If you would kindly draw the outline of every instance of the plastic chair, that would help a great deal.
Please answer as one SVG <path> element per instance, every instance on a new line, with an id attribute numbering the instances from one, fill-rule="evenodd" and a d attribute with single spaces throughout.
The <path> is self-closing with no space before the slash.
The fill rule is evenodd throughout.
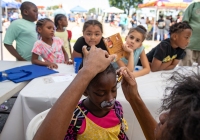
<path id="1" fill-rule="evenodd" d="M 42 112 L 37 115 L 32 119 L 28 125 L 26 132 L 26 140 L 32 140 L 38 129 L 42 123 L 44 119 L 48 113 L 50 109 L 47 110 Z"/>

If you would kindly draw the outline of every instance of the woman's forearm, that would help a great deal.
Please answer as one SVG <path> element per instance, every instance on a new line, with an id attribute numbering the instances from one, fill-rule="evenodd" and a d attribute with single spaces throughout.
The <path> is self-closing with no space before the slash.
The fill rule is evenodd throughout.
<path id="1" fill-rule="evenodd" d="M 154 131 L 156 127 L 157 123 L 147 108 L 140 96 L 139 95 L 136 97 L 134 97 L 134 99 L 130 101 L 129 102 L 135 114 L 137 119 L 138 119 L 138 123 L 139 122 L 145 136 L 147 140 L 155 140 L 154 133 Z"/>
<path id="2" fill-rule="evenodd" d="M 46 117 L 41 126 L 38 130 L 34 138 L 34 140 L 45 140 L 43 139 L 53 140 L 64 139 L 66 132 L 71 121 L 71 118 L 73 114 L 73 112 L 77 105 L 82 95 L 86 89 L 86 88 L 91 80 L 91 79 L 96 75 L 92 74 L 91 70 L 83 69 L 79 71 L 77 75 L 72 82 L 68 87 L 62 94 L 52 108 Z M 61 114 L 58 116 L 53 114 Z M 79 84 L 77 88 L 77 83 Z"/>

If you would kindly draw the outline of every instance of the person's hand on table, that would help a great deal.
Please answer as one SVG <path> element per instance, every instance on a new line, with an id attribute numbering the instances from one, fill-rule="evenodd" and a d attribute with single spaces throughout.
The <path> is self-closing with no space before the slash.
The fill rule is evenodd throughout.
<path id="1" fill-rule="evenodd" d="M 70 61 L 65 61 L 64 63 L 68 65 L 72 65 L 73 63 L 73 62 L 69 60 Z"/>
<path id="2" fill-rule="evenodd" d="M 118 75 L 122 75 L 123 77 L 121 85 L 122 87 L 123 92 L 127 101 L 129 102 L 133 100 L 135 98 L 133 97 L 139 96 L 138 90 L 137 88 L 137 84 L 134 76 L 132 72 L 130 72 L 130 70 L 126 67 L 121 67 L 117 72 Z"/>
<path id="3" fill-rule="evenodd" d="M 97 73 L 101 72 L 106 69 L 111 62 L 116 58 L 116 55 L 109 55 L 107 51 L 103 50 L 100 48 L 96 48 L 96 46 L 91 46 L 91 47 L 89 51 L 87 50 L 87 46 L 83 46 L 82 50 L 84 55 L 83 64 L 83 68 L 81 69 L 86 69 L 90 71 L 91 72 L 90 74 L 92 73 L 96 75 Z"/>
<path id="4" fill-rule="evenodd" d="M 58 67 L 58 65 L 54 63 L 49 63 L 47 67 L 50 69 L 57 69 Z"/>
<path id="5" fill-rule="evenodd" d="M 16 59 L 19 61 L 28 61 L 26 60 L 22 57 Z"/>

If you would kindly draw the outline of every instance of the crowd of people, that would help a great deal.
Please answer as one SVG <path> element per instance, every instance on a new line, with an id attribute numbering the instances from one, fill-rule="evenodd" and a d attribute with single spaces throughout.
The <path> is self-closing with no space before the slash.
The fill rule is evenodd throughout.
<path id="1" fill-rule="evenodd" d="M 151 72 L 174 69 L 178 64 L 182 60 L 200 63 L 197 48 L 195 43 L 192 39 L 197 37 L 196 30 L 194 22 L 199 22 L 199 17 L 190 17 L 193 10 L 186 10 L 187 16 L 182 18 L 185 21 L 175 23 L 168 28 L 169 37 L 163 40 L 148 53 L 146 54 L 142 45 L 147 35 L 147 30 L 143 24 L 136 26 L 135 17 L 130 21 L 132 26 L 126 36 L 125 41 L 122 47 L 126 54 L 124 58 L 116 60 L 116 55 L 109 55 L 103 40 L 103 24 L 97 20 L 91 19 L 84 22 L 83 29 L 83 36 L 79 37 L 71 51 L 69 33 L 66 29 L 68 22 L 65 14 L 56 14 L 53 21 L 45 17 L 38 20 L 38 10 L 36 4 L 29 2 L 23 2 L 20 8 L 22 16 L 22 18 L 12 22 L 7 31 L 3 42 L 8 51 L 19 61 L 30 61 L 34 64 L 46 66 L 53 69 L 58 67 L 57 63 L 73 64 L 73 58 L 80 57 L 84 59 L 77 75 L 71 83 L 62 94 L 52 108 L 37 132 L 34 139 L 64 139 L 68 140 L 81 139 L 112 139 L 129 140 L 125 132 L 128 127 L 125 119 L 123 116 L 123 109 L 120 102 L 116 101 L 117 91 L 117 85 L 120 81 L 116 76 L 122 76 L 122 90 L 127 101 L 128 101 L 140 124 L 146 139 L 153 140 L 187 140 L 194 140 L 200 138 L 200 93 L 200 75 L 195 74 L 188 76 L 182 75 L 175 71 L 170 79 L 175 81 L 175 85 L 170 89 L 171 94 L 165 96 L 162 105 L 162 110 L 167 112 L 160 114 L 160 123 L 157 123 L 150 113 L 139 94 L 135 77 L 143 76 Z M 190 50 L 192 55 L 198 57 L 190 59 L 188 55 L 185 51 L 186 47 L 191 45 Z M 135 65 L 141 65 L 143 69 L 135 71 Z M 82 95 L 86 96 L 86 99 L 79 101 Z M 16 42 L 16 50 L 13 46 L 14 39 Z M 200 5 L 198 1 L 195 5 L 198 9 Z M 126 19 L 125 15 L 121 14 L 121 18 Z M 165 21 L 165 25 L 170 24 Z M 191 9 L 195 6 L 191 5 Z M 157 26 L 161 26 L 159 22 Z"/>

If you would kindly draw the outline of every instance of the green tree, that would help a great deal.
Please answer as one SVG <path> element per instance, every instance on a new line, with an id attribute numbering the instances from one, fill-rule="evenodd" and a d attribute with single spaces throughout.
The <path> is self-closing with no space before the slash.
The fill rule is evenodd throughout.
<path id="1" fill-rule="evenodd" d="M 113 6 L 117 7 L 121 9 L 124 9 L 122 10 L 129 12 L 126 14 L 130 15 L 129 14 L 131 8 L 136 8 L 137 10 L 138 4 L 139 4 L 143 2 L 143 0 L 109 0 L 110 5 Z"/>
<path id="2" fill-rule="evenodd" d="M 88 13 L 90 14 L 91 13 L 96 14 L 96 9 L 94 8 L 90 9 L 89 9 Z"/>

